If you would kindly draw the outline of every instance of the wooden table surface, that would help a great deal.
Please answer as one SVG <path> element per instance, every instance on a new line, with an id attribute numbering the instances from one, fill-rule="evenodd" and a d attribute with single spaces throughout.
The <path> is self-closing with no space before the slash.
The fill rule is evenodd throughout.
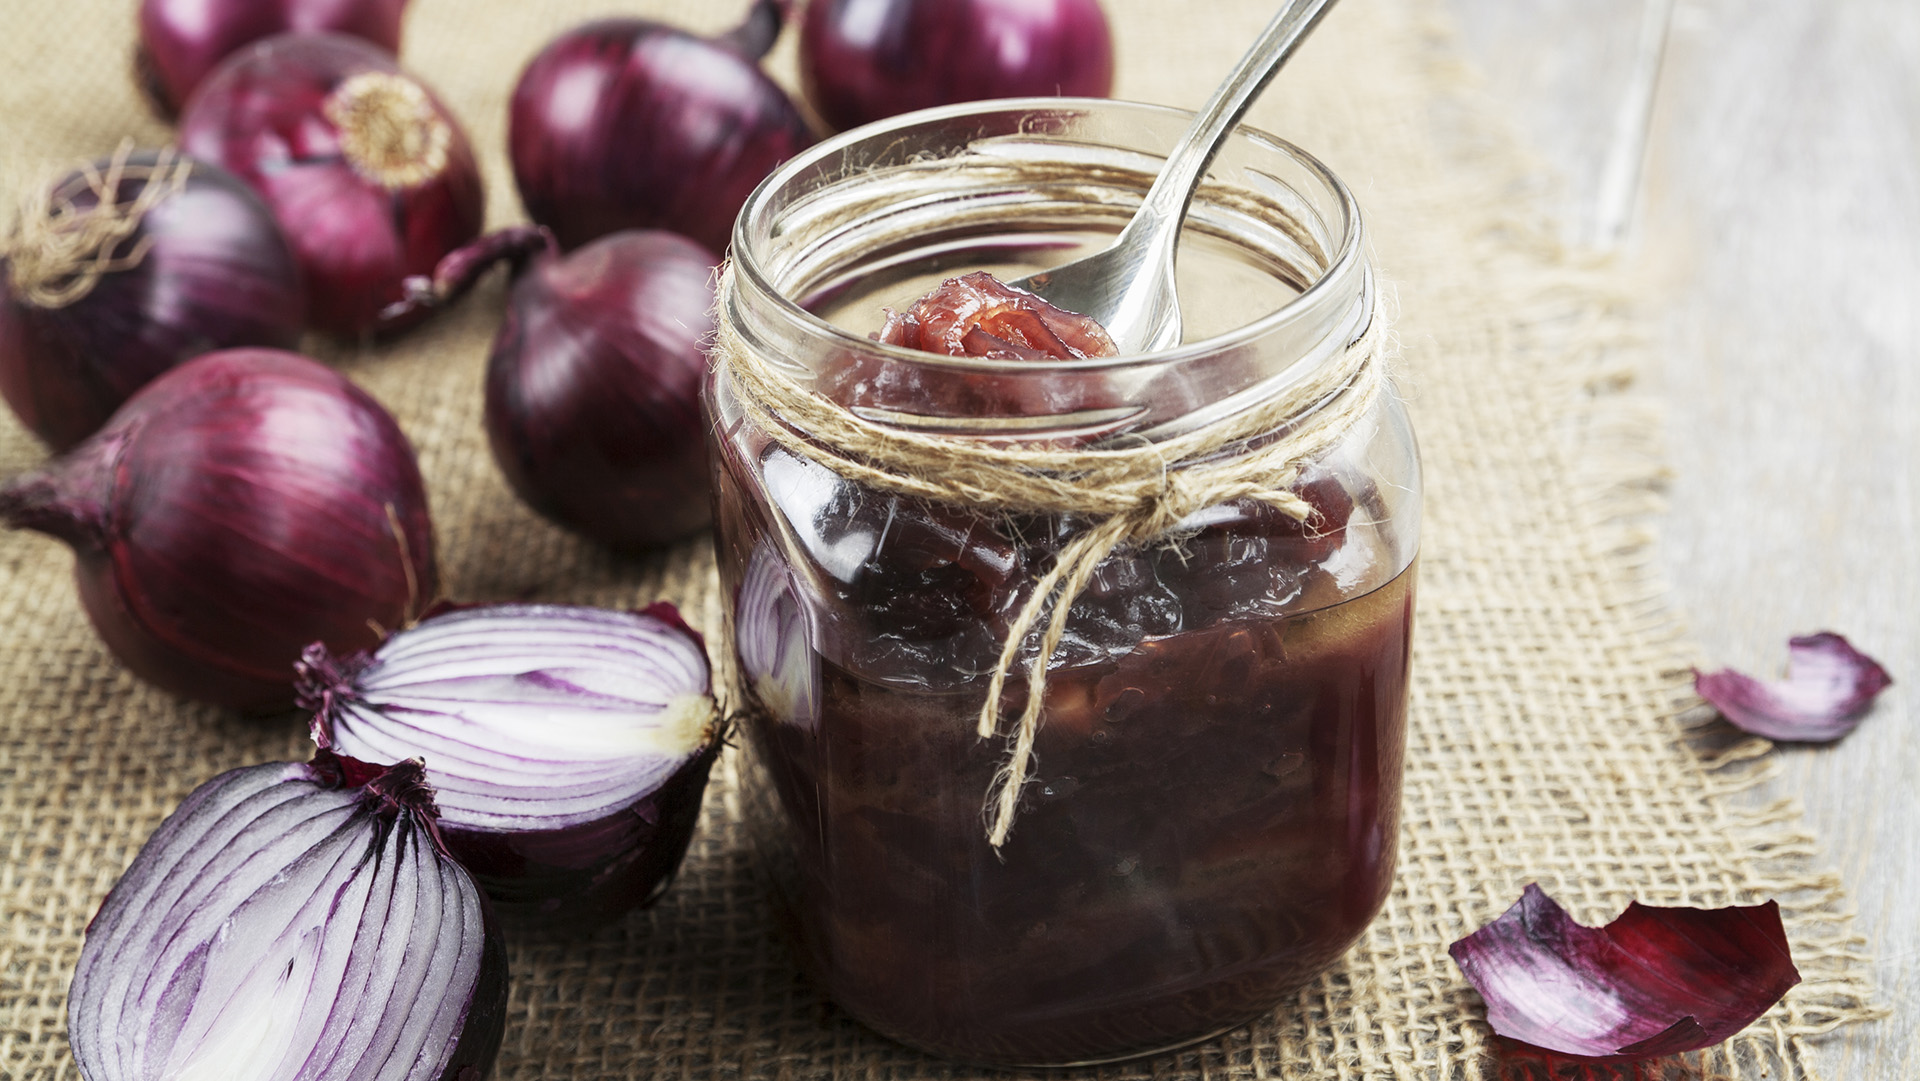
<path id="1" fill-rule="evenodd" d="M 1649 388 L 1665 405 L 1670 506 L 1661 525 L 1660 559 L 1702 662 L 1773 675 L 1783 666 L 1786 636 L 1827 628 L 1844 634 L 1887 666 L 1897 682 L 1855 734 L 1833 747 L 1780 747 L 1785 773 L 1765 794 L 1801 799 L 1829 866 L 1844 878 L 1873 955 L 1879 997 L 1892 1017 L 1843 1029 L 1819 1044 L 1822 1072 L 1841 1081 L 1920 1080 L 1920 641 L 1920 42 L 1920 1 L 1895 0 L 1446 0 L 1492 94 L 1508 103 L 1520 132 L 1565 175 L 1557 206 L 1569 239 L 1609 249 L 1653 285 L 1645 314 L 1653 336 Z"/>

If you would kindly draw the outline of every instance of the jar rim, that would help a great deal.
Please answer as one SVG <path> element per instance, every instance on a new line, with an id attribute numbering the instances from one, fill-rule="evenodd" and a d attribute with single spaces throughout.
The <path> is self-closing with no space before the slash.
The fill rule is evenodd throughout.
<path id="1" fill-rule="evenodd" d="M 934 354 L 883 343 L 855 333 L 812 312 L 774 285 L 758 256 L 755 228 L 772 214 L 774 200 L 794 181 L 862 145 L 894 143 L 905 132 L 954 120 L 999 114 L 1054 115 L 1115 111 L 1192 121 L 1193 111 L 1169 106 L 1108 98 L 1028 97 L 962 103 L 914 111 L 848 130 L 820 142 L 782 163 L 754 189 L 734 223 L 729 256 L 735 278 L 772 303 L 772 311 L 795 332 L 914 364 L 980 371 L 1028 371 L 1088 372 L 1162 365 L 1253 343 L 1321 302 L 1353 275 L 1362 275 L 1361 292 L 1371 298 L 1371 281 L 1364 268 L 1362 220 L 1354 193 L 1329 167 L 1295 144 L 1244 122 L 1229 136 L 1287 156 L 1323 184 L 1338 210 L 1338 221 L 1327 221 L 1336 242 L 1324 269 L 1293 298 L 1257 318 L 1225 332 L 1160 350 L 1109 357 L 1034 361 Z M 1364 321 L 1351 332 L 1356 338 L 1367 329 Z"/>

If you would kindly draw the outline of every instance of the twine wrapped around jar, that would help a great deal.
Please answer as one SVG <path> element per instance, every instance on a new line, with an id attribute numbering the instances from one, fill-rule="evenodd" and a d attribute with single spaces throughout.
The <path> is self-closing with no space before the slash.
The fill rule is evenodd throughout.
<path id="1" fill-rule="evenodd" d="M 1314 508 L 1292 489 L 1305 466 L 1339 444 L 1372 408 L 1385 389 L 1390 331 L 1377 311 L 1362 333 L 1334 356 L 1247 408 L 1167 439 L 1086 450 L 991 442 L 968 436 L 907 431 L 869 421 L 801 384 L 745 343 L 723 318 L 711 357 L 730 381 L 744 418 L 783 448 L 858 484 L 886 492 L 990 512 L 1078 515 L 1095 523 L 1064 546 L 1018 610 L 993 670 L 977 727 L 982 739 L 998 734 L 1005 685 L 1033 628 L 1045 618 L 1037 651 L 1028 665 L 1026 704 L 1008 736 L 1009 752 L 990 785 L 985 807 L 988 841 L 997 849 L 1009 837 L 1043 710 L 1048 665 L 1065 632 L 1069 610 L 1103 560 L 1119 546 L 1149 543 L 1172 534 L 1183 520 L 1208 507 L 1243 499 L 1259 500 L 1304 523 Z M 718 295 L 730 294 L 732 269 L 723 271 Z"/>

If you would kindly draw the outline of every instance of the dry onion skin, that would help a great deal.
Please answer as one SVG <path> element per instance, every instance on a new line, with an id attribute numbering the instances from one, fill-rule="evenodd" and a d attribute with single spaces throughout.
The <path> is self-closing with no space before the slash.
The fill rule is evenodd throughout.
<path id="1" fill-rule="evenodd" d="M 1486 1003 L 1488 1023 L 1498 1035 L 1552 1055 L 1594 1062 L 1630 1062 L 1706 1048 L 1730 1038 L 1766 1012 L 1800 979 L 1790 954 L 1777 903 L 1716 909 L 1630 905 L 1620 917 L 1601 929 L 1582 926 L 1536 885 L 1529 884 L 1520 899 L 1499 918 L 1450 946 L 1449 952 Z"/>
<path id="2" fill-rule="evenodd" d="M 1750 733 L 1778 741 L 1827 742 L 1849 734 L 1860 722 L 1879 694 L 1894 682 L 1884 668 L 1837 633 L 1823 632 L 1790 639 L 1787 677 L 1779 681 L 1762 681 L 1731 669 L 1708 673 L 1695 671 L 1695 691 L 1733 725 Z"/>
<path id="3" fill-rule="evenodd" d="M 86 1081 L 205 1078 L 306 1081 L 377 1077 L 382 1081 L 473 1081 L 488 1072 L 502 1040 L 508 987 L 505 952 L 483 895 L 466 872 L 446 854 L 435 833 L 432 795 L 416 762 L 380 768 L 323 752 L 310 763 L 271 763 L 226 772 L 196 789 L 150 838 L 90 923 L 69 994 L 68 1029 L 76 1063 Z"/>
<path id="4" fill-rule="evenodd" d="M 438 800 L 440 836 L 509 917 L 565 920 L 572 926 L 596 925 L 656 899 L 669 883 L 690 842 L 707 780 L 722 741 L 704 643 L 667 604 L 636 612 L 551 604 L 444 606 L 369 652 L 340 657 L 317 645 L 298 664 L 301 703 L 314 710 L 313 735 L 319 746 L 356 757 L 423 759 Z"/>

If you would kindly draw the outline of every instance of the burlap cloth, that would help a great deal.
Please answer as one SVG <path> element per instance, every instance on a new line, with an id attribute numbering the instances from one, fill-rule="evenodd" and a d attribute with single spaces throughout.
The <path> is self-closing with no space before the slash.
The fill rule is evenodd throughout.
<path id="1" fill-rule="evenodd" d="M 1588 923 L 1612 918 L 1628 901 L 1715 906 L 1779 898 L 1805 981 L 1754 1027 L 1722 1049 L 1632 1072 L 1632 1076 L 1787 1077 L 1810 1074 L 1808 1038 L 1872 1012 L 1862 946 L 1847 933 L 1845 900 L 1790 810 L 1741 797 L 1765 771 L 1765 747 L 1688 713 L 1684 647 L 1645 561 L 1655 423 L 1627 392 L 1633 348 L 1607 279 L 1553 248 L 1521 213 L 1535 172 L 1453 64 L 1431 0 L 1346 0 L 1267 94 L 1252 120 L 1319 154 L 1358 192 L 1386 275 L 1398 283 L 1401 380 L 1422 439 L 1429 485 L 1399 879 L 1382 915 L 1345 959 L 1263 1021 L 1181 1054 L 1078 1073 L 1105 1078 L 1296 1077 L 1456 1078 L 1556 1072 L 1499 1051 L 1445 945 L 1499 913 L 1536 879 Z M 148 833 L 190 788 L 234 766 L 307 755 L 299 722 L 254 723 L 173 700 L 125 675 L 97 641 L 75 599 L 67 549 L 39 535 L 6 534 L 0 550 L 0 1074 L 25 1080 L 75 1077 L 64 1039 L 65 992 L 88 918 Z M 721 768 L 681 879 L 662 904 L 586 939 L 515 940 L 511 1013 L 498 1078 L 953 1078 L 975 1073 L 892 1045 L 841 1016 L 800 978 L 774 933 L 739 830 L 735 776 Z M 495 472 L 479 424 L 484 357 L 503 294 L 493 281 L 456 311 L 388 348 L 364 351 L 311 342 L 391 407 L 416 443 L 431 490 L 449 593 L 465 599 L 538 598 L 625 606 L 669 596 L 707 629 L 719 627 L 709 545 L 703 540 L 642 562 L 616 559 L 524 511 Z M 168 137 L 138 102 L 127 75 L 135 0 L 7 0 L 0 14 L 0 169 L 9 206 L 23 177 L 73 157 L 102 155 L 128 134 L 151 146 Z M 403 57 L 464 117 L 485 163 L 495 225 L 521 218 L 502 150 L 510 84 L 531 52 L 565 26 L 621 6 L 706 30 L 735 18 L 744 1 L 415 0 Z M 1274 0 L 1107 0 L 1117 28 L 1120 96 L 1194 107 L 1271 12 Z M 9 416 L 0 417 L 0 474 L 23 470 L 44 452 Z M 790 35 L 774 67 L 792 85 Z"/>

